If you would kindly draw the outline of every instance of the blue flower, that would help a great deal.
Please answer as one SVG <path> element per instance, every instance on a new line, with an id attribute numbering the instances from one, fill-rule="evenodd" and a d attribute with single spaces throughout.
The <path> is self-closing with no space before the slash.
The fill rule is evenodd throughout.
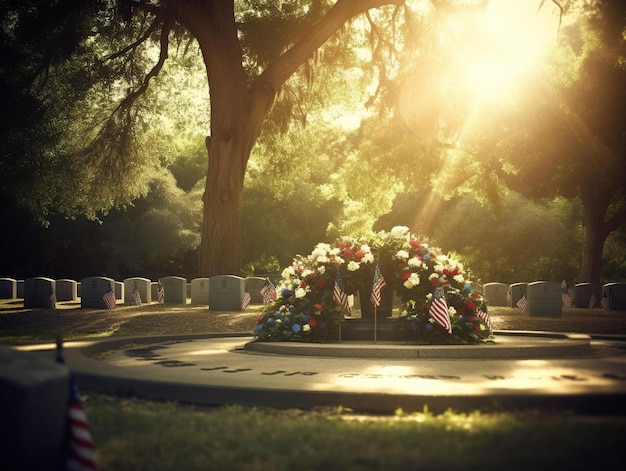
<path id="1" fill-rule="evenodd" d="M 282 312 L 278 311 L 275 313 L 275 317 L 278 319 L 280 319 L 282 316 Z"/>
<path id="2" fill-rule="evenodd" d="M 260 333 L 263 329 L 264 328 L 260 325 L 258 325 L 254 327 L 254 332 L 256 333 Z"/>
<path id="3" fill-rule="evenodd" d="M 413 323 L 412 324 L 412 328 L 414 331 L 418 331 L 419 329 L 419 324 L 415 322 Z"/>
<path id="4" fill-rule="evenodd" d="M 302 319 L 304 323 L 306 323 L 310 320 L 310 316 L 305 314 L 306 315 L 303 315 Z"/>
<path id="5" fill-rule="evenodd" d="M 300 332 L 301 328 L 300 324 L 295 324 L 292 326 L 292 330 L 295 334 L 296 333 Z"/>
<path id="6" fill-rule="evenodd" d="M 464 315 L 463 315 L 459 317 L 459 324 L 463 325 L 464 324 L 467 322 L 467 317 Z"/>
<path id="7" fill-rule="evenodd" d="M 281 291 L 281 297 L 286 298 L 288 298 L 292 296 L 292 292 L 288 289 L 287 288 L 283 288 Z"/>
<path id="8" fill-rule="evenodd" d="M 427 252 L 423 257 L 424 262 L 425 261 L 428 261 L 430 258 L 430 256 Z"/>
<path id="9" fill-rule="evenodd" d="M 275 319 L 272 317 L 271 317 L 266 320 L 266 324 L 269 326 L 271 326 L 275 324 Z"/>
<path id="10" fill-rule="evenodd" d="M 425 327 L 425 331 L 428 332 L 432 332 L 433 330 L 433 325 L 429 323 L 427 323 Z"/>
<path id="11" fill-rule="evenodd" d="M 464 287 L 464 290 L 468 292 L 471 292 L 472 288 L 471 284 L 470 283 L 466 283 Z"/>

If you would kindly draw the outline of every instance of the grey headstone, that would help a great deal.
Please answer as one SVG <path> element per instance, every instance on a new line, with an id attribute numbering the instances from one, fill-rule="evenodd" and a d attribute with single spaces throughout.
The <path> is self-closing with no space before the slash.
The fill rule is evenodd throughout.
<path id="1" fill-rule="evenodd" d="M 487 301 L 490 306 L 507 306 L 507 297 L 509 286 L 506 284 L 498 282 L 491 282 L 483 285 L 483 296 Z"/>
<path id="2" fill-rule="evenodd" d="M 528 315 L 533 316 L 558 317 L 562 316 L 562 289 L 560 283 L 545 281 L 536 281 L 538 282 L 529 283 L 527 287 Z"/>
<path id="3" fill-rule="evenodd" d="M 250 294 L 252 304 L 263 304 L 264 301 L 261 292 L 261 288 L 266 284 L 266 279 L 261 277 L 246 277 L 245 280 L 245 286 Z"/>
<path id="4" fill-rule="evenodd" d="M 54 303 L 53 296 L 55 296 L 55 280 L 44 277 L 33 277 L 25 280 L 24 293 L 24 308 L 55 308 Z"/>
<path id="5" fill-rule="evenodd" d="M 192 279 L 190 284 L 191 286 L 191 304 L 198 305 L 209 305 L 209 290 L 210 278 L 206 277 L 201 277 Z"/>
<path id="6" fill-rule="evenodd" d="M 13 299 L 17 298 L 17 281 L 12 278 L 0 278 L 0 299 Z"/>
<path id="7" fill-rule="evenodd" d="M 516 302 L 520 299 L 522 295 L 527 297 L 527 287 L 528 283 L 514 283 L 509 286 L 509 290 L 507 296 L 507 305 L 510 307 L 516 307 Z"/>
<path id="8" fill-rule="evenodd" d="M 31 471 L 61 469 L 67 414 L 69 380 L 67 367 L 56 362 L 52 355 L 44 356 L 30 352 L 22 352 L 0 345 L 0 390 L 2 394 L 0 404 L 0 468 L 8 470 Z"/>
<path id="9" fill-rule="evenodd" d="M 620 282 L 622 283 L 615 283 L 608 283 L 604 285 L 602 290 L 603 296 L 607 296 L 609 299 L 610 310 L 626 310 L 626 283 Z"/>
<path id="10" fill-rule="evenodd" d="M 152 291 L 151 287 L 152 283 L 150 279 L 138 277 L 131 277 L 123 280 L 124 288 L 124 303 L 131 305 L 136 304 L 133 295 L 134 291 L 137 290 L 141 298 L 141 303 L 151 303 L 154 298 L 152 296 Z"/>
<path id="11" fill-rule="evenodd" d="M 107 305 L 102 297 L 110 290 L 115 289 L 115 282 L 113 279 L 106 277 L 89 277 L 81 280 L 81 308 L 107 309 Z"/>
<path id="12" fill-rule="evenodd" d="M 187 282 L 186 278 L 177 276 L 168 276 L 159 279 L 161 286 L 163 286 L 165 295 L 164 304 L 187 304 Z"/>
<path id="13" fill-rule="evenodd" d="M 222 311 L 241 310 L 241 306 L 245 290 L 245 283 L 243 278 L 235 275 L 219 275 L 210 278 L 209 289 L 210 304 L 209 305 L 210 310 Z"/>
<path id="14" fill-rule="evenodd" d="M 58 279 L 55 283 L 56 293 L 56 297 L 57 301 L 76 301 L 78 298 L 78 284 L 76 281 L 68 279 Z"/>
<path id="15" fill-rule="evenodd" d="M 601 292 L 601 287 L 599 284 L 587 283 L 577 283 L 574 287 L 574 306 L 577 308 L 591 308 L 595 307 L 599 304 L 600 300 Z M 590 306 L 590 302 L 592 301 L 592 295 L 594 298 L 593 306 Z"/>

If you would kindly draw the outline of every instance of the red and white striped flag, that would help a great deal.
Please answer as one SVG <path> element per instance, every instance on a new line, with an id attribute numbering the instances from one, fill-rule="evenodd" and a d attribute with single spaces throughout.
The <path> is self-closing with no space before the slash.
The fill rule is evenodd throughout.
<path id="1" fill-rule="evenodd" d="M 111 288 L 109 288 L 109 289 L 103 296 L 103 300 L 107 308 L 110 310 L 114 309 L 116 306 L 116 299 L 115 294 Z"/>
<path id="2" fill-rule="evenodd" d="M 372 290 L 371 297 L 371 302 L 376 306 L 380 306 L 381 300 L 381 291 L 386 287 L 386 283 L 384 278 L 380 270 L 378 262 L 375 268 Z"/>
<path id="3" fill-rule="evenodd" d="M 333 303 L 344 306 L 348 303 L 348 297 L 345 291 L 345 286 L 340 272 L 338 269 L 337 273 L 334 287 L 333 298 Z"/>
<path id="4" fill-rule="evenodd" d="M 157 289 L 157 299 L 158 303 L 164 303 L 165 295 L 164 288 L 163 286 L 159 286 Z"/>
<path id="5" fill-rule="evenodd" d="M 264 304 L 267 304 L 272 301 L 276 299 L 276 288 L 272 283 L 269 278 L 266 278 L 265 282 L 260 291 L 263 298 Z"/>
<path id="6" fill-rule="evenodd" d="M 488 314 L 486 310 L 483 310 L 479 308 L 476 312 L 477 316 L 485 322 L 485 323 L 488 327 L 491 332 L 493 329 L 489 314 Z"/>
<path id="7" fill-rule="evenodd" d="M 605 294 L 604 293 L 602 297 L 600 303 L 603 309 L 608 313 L 610 313 L 610 309 L 611 309 L 609 297 Z"/>
<path id="8" fill-rule="evenodd" d="M 136 288 L 133 292 L 133 298 L 136 305 L 138 306 L 142 304 L 142 300 L 139 292 Z"/>
<path id="9" fill-rule="evenodd" d="M 97 462 L 92 437 L 88 425 L 87 418 L 81 403 L 77 387 L 72 374 L 70 370 L 69 375 L 69 391 L 67 408 L 66 442 L 65 465 L 66 471 L 93 471 L 97 470 Z M 62 341 L 59 337 L 57 341 L 57 349 L 56 358 L 58 363 L 63 364 L 65 363 L 62 353 Z"/>
<path id="10" fill-rule="evenodd" d="M 528 310 L 528 304 L 525 296 L 522 293 L 522 295 L 516 303 L 516 306 L 525 314 L 527 314 Z"/>
<path id="11" fill-rule="evenodd" d="M 451 322 L 449 316 L 447 303 L 445 297 L 441 288 L 436 288 L 433 297 L 431 304 L 429 308 L 429 315 L 449 333 L 451 334 L 452 332 Z"/>
<path id="12" fill-rule="evenodd" d="M 248 305 L 249 305 L 251 301 L 251 297 L 250 293 L 246 290 L 244 293 L 241 304 L 241 310 L 245 310 Z"/>

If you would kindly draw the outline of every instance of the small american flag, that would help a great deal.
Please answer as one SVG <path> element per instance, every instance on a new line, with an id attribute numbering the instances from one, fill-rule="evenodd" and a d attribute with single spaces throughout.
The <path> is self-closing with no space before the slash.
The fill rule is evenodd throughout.
<path id="1" fill-rule="evenodd" d="M 246 290 L 244 293 L 241 304 L 241 310 L 245 310 L 248 305 L 249 305 L 251 301 L 251 297 L 250 293 Z"/>
<path id="2" fill-rule="evenodd" d="M 334 289 L 333 296 L 333 303 L 344 306 L 348 303 L 348 297 L 345 291 L 345 286 L 339 269 L 337 272 Z"/>
<path id="3" fill-rule="evenodd" d="M 435 320 L 439 324 L 449 333 L 453 333 L 452 332 L 451 324 L 448 312 L 448 308 L 446 300 L 442 288 L 436 288 L 433 297 L 431 304 L 429 308 L 429 316 Z"/>
<path id="4" fill-rule="evenodd" d="M 133 298 L 136 305 L 138 306 L 142 304 L 142 301 L 141 296 L 138 290 L 136 288 L 133 292 Z"/>
<path id="5" fill-rule="evenodd" d="M 375 268 L 371 297 L 372 304 L 376 306 L 380 306 L 381 300 L 381 291 L 386 287 L 386 283 L 384 278 L 380 270 L 378 262 Z"/>
<path id="6" fill-rule="evenodd" d="M 573 300 L 569 293 L 562 293 L 562 303 L 563 307 L 567 309 L 571 309 L 574 305 Z"/>
<path id="7" fill-rule="evenodd" d="M 159 286 L 157 290 L 157 299 L 158 303 L 164 303 L 165 295 L 164 288 L 163 286 Z"/>
<path id="8" fill-rule="evenodd" d="M 69 390 L 67 416 L 67 424 L 66 433 L 67 437 L 65 461 L 65 469 L 69 471 L 93 471 L 97 470 L 97 462 L 92 439 L 87 420 L 72 373 L 69 371 Z M 57 362 L 61 364 L 65 363 L 61 353 L 62 347 L 62 342 L 59 338 L 57 341 Z"/>
<path id="9" fill-rule="evenodd" d="M 54 291 L 50 294 L 49 298 L 50 300 L 50 308 L 56 308 L 56 306 L 57 300 L 56 295 Z"/>
<path id="10" fill-rule="evenodd" d="M 610 302 L 609 297 L 605 294 L 604 293 L 600 303 L 603 309 L 608 313 L 610 313 Z"/>
<path id="11" fill-rule="evenodd" d="M 103 296 L 103 300 L 108 309 L 111 310 L 115 308 L 116 306 L 116 298 L 114 293 L 112 289 L 110 287 L 109 289 Z"/>
<path id="12" fill-rule="evenodd" d="M 261 295 L 262 295 L 264 304 L 267 304 L 272 301 L 276 299 L 276 288 L 272 283 L 269 278 L 266 278 L 265 282 L 260 291 Z"/>
<path id="13" fill-rule="evenodd" d="M 489 314 L 486 310 L 483 310 L 479 308 L 476 312 L 477 316 L 485 322 L 491 332 L 493 329 Z"/>
<path id="14" fill-rule="evenodd" d="M 528 304 L 525 296 L 522 293 L 522 295 L 516 303 L 516 306 L 525 314 L 527 314 L 528 308 Z"/>

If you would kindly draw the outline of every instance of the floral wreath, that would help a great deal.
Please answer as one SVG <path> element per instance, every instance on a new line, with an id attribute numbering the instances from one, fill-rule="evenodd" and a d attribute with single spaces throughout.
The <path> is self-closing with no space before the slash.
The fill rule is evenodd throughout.
<path id="1" fill-rule="evenodd" d="M 281 280 L 276 290 L 276 298 L 265 306 L 253 333 L 255 341 L 335 342 L 340 340 L 340 325 L 346 311 L 345 296 L 372 289 L 374 271 L 377 263 L 386 281 L 386 290 L 393 290 L 402 302 L 400 316 L 395 319 L 399 338 L 417 343 L 432 344 L 475 344 L 484 342 L 492 336 L 492 326 L 487 311 L 487 302 L 466 278 L 463 265 L 452 257 L 412 235 L 407 227 L 397 226 L 389 232 L 382 231 L 363 239 L 343 238 L 333 244 L 319 243 L 308 256 L 297 256 L 291 265 L 283 270 Z"/>

